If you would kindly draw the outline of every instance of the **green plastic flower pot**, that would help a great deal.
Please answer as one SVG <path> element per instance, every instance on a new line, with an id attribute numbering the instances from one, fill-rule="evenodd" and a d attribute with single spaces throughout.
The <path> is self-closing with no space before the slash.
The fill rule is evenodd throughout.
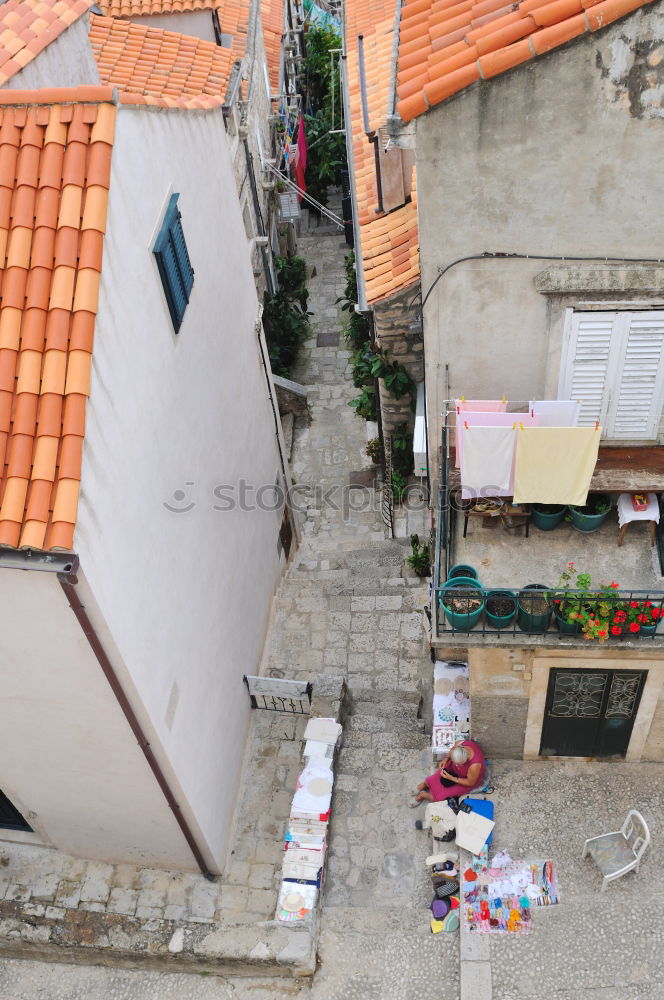
<path id="1" fill-rule="evenodd" d="M 479 578 L 477 570 L 472 566 L 464 564 L 457 564 L 450 569 L 447 576 L 448 581 L 454 578 L 476 579 L 479 583 Z"/>
<path id="2" fill-rule="evenodd" d="M 525 586 L 518 594 L 517 609 L 517 616 L 519 627 L 526 632 L 541 633 L 546 632 L 550 624 L 553 609 L 550 605 L 547 610 L 532 610 L 529 595 L 538 596 L 538 592 L 550 592 L 551 588 L 540 584 L 534 584 Z"/>
<path id="3" fill-rule="evenodd" d="M 502 629 L 508 627 L 512 622 L 516 614 L 517 608 L 516 594 L 513 591 L 496 589 L 498 590 L 491 590 L 486 593 L 486 604 L 485 611 L 488 622 L 496 629 Z M 511 601 L 512 609 L 507 615 L 499 615 L 492 613 L 489 609 L 489 604 L 492 598 L 504 598 Z"/>
<path id="4" fill-rule="evenodd" d="M 466 580 L 462 582 L 460 577 L 444 584 L 439 595 L 439 602 L 447 620 L 453 629 L 460 631 L 470 631 L 478 622 L 485 608 L 484 596 L 476 581 Z M 445 604 L 445 591 L 459 591 L 459 596 L 463 596 L 463 590 L 472 591 L 481 598 L 480 608 L 467 612 L 454 611 Z M 469 597 L 474 596 L 469 593 Z"/>
<path id="5" fill-rule="evenodd" d="M 568 634 L 573 635 L 581 633 L 581 623 L 577 621 L 572 622 L 568 622 L 561 617 L 557 612 L 554 605 L 554 617 L 559 631 L 563 634 Z"/>
<path id="6" fill-rule="evenodd" d="M 532 522 L 537 528 L 543 531 L 552 531 L 563 519 L 567 510 L 566 506 L 561 505 L 531 504 Z"/>
<path id="7" fill-rule="evenodd" d="M 651 636 L 656 634 L 657 628 L 657 624 L 650 625 L 641 625 L 638 635 L 647 636 Z"/>
<path id="8" fill-rule="evenodd" d="M 595 514 L 585 513 L 583 510 L 570 505 L 568 508 L 574 527 L 578 530 L 585 533 L 593 532 L 599 528 L 605 519 L 609 511 L 608 510 L 603 513 Z M 610 504 L 610 496 L 600 494 L 593 498 L 594 502 Z"/>

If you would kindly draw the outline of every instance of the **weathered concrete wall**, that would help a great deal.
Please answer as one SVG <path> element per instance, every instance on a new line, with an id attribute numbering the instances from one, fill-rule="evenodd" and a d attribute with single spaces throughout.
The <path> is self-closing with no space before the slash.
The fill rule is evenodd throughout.
<path id="1" fill-rule="evenodd" d="M 211 9 L 183 11 L 131 17 L 131 21 L 152 28 L 156 28 L 189 35 L 211 42 L 215 42 L 215 37 Z"/>
<path id="2" fill-rule="evenodd" d="M 413 332 L 410 327 L 419 321 L 419 304 L 418 285 L 414 284 L 400 293 L 374 305 L 374 316 L 377 345 L 390 351 L 390 359 L 402 364 L 414 382 L 421 382 L 424 378 L 424 344 L 421 334 Z M 389 435 L 401 423 L 408 423 L 412 428 L 414 417 L 411 408 L 411 399 L 409 395 L 398 399 L 386 389 L 384 383 L 380 379 L 379 388 L 381 413 L 384 433 Z"/>
<path id="3" fill-rule="evenodd" d="M 659 7 L 640 10 L 602 31 L 584 37 L 498 77 L 474 85 L 417 120 L 417 158 L 422 287 L 426 294 L 442 266 L 486 250 L 527 254 L 576 255 L 656 258 L 664 256 L 660 212 L 664 201 L 664 133 L 660 101 L 664 86 L 664 28 Z M 501 395 L 518 401 L 557 392 L 564 307 L 598 300 L 592 293 L 570 285 L 565 299 L 555 302 L 535 287 L 534 278 L 547 267 L 546 261 L 474 260 L 456 265 L 439 281 L 425 309 L 425 349 L 427 364 L 428 414 L 439 414 L 443 408 L 445 363 L 449 365 L 450 395 L 483 398 Z M 652 302 L 652 294 L 614 279 L 603 301 Z M 438 421 L 429 419 L 430 455 L 437 455 Z"/>
<path id="4" fill-rule="evenodd" d="M 484 748 L 489 758 L 538 758 L 549 673 L 551 668 L 596 669 L 630 669 L 647 671 L 648 675 L 634 725 L 626 760 L 664 761 L 664 650 L 651 647 L 643 640 L 643 649 L 607 644 L 603 646 L 585 646 L 577 651 L 554 646 L 490 648 L 474 647 L 467 650 L 470 673 L 470 690 L 473 735 Z"/>
<path id="5" fill-rule="evenodd" d="M 279 451 L 255 327 L 259 311 L 238 208 L 221 109 L 198 113 L 121 108 L 117 122 L 90 395 L 75 546 L 84 572 L 133 685 L 133 704 L 148 719 L 150 741 L 163 766 L 173 774 L 180 806 L 191 821 L 215 870 L 223 869 L 249 718 L 249 704 L 241 677 L 258 669 L 274 593 L 284 562 L 277 544 L 282 511 L 275 509 L 273 487 L 281 473 Z M 179 192 L 182 224 L 196 278 L 179 334 L 174 334 L 152 249 L 171 192 Z M 262 485 L 269 491 L 262 505 L 256 491 Z M 242 480 L 250 489 L 242 499 Z"/>

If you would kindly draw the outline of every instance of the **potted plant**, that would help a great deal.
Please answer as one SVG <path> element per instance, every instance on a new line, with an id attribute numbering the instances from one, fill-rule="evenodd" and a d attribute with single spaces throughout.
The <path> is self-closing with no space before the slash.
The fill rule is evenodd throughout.
<path id="1" fill-rule="evenodd" d="M 413 569 L 418 576 L 423 577 L 430 575 L 430 557 L 429 546 L 427 542 L 420 542 L 418 534 L 412 534 L 410 538 L 412 554 L 407 557 L 407 562 L 411 569 Z"/>
<path id="2" fill-rule="evenodd" d="M 591 580 L 590 574 L 577 572 L 573 561 L 570 561 L 560 576 L 553 602 L 553 610 L 556 623 L 560 632 L 566 634 L 577 634 L 581 632 L 583 620 L 582 612 L 588 608 L 594 596 L 589 591 Z M 572 586 L 574 590 L 578 590 L 582 593 L 571 594 L 567 593 Z"/>
<path id="3" fill-rule="evenodd" d="M 552 530 L 563 520 L 567 508 L 563 505 L 555 505 L 538 503 L 531 505 L 532 520 L 534 525 L 543 531 L 548 531 Z"/>
<path id="4" fill-rule="evenodd" d="M 517 608 L 517 601 L 514 592 L 507 590 L 492 590 L 487 592 L 486 597 L 486 615 L 487 619 L 492 626 L 497 629 L 502 629 L 508 627 L 512 622 L 516 614 Z"/>
<path id="5" fill-rule="evenodd" d="M 377 437 L 369 440 L 365 448 L 365 453 L 372 461 L 376 465 L 380 464 L 382 453 L 380 438 Z"/>
<path id="6" fill-rule="evenodd" d="M 609 495 L 605 494 L 590 495 L 586 504 L 582 506 L 568 505 L 568 511 L 571 522 L 577 530 L 588 533 L 597 530 L 603 522 L 610 509 L 611 504 Z"/>
<path id="7" fill-rule="evenodd" d="M 551 588 L 541 584 L 530 584 L 521 589 L 517 596 L 517 617 L 520 628 L 525 632 L 542 633 L 548 629 L 551 619 L 553 607 L 551 592 Z"/>
<path id="8" fill-rule="evenodd" d="M 447 577 L 448 581 L 457 578 L 475 579 L 479 581 L 478 571 L 472 566 L 465 564 L 457 564 L 450 569 Z"/>
<path id="9" fill-rule="evenodd" d="M 439 602 L 445 614 L 446 619 L 453 629 L 461 631 L 469 631 L 478 623 L 485 606 L 485 601 L 482 591 L 470 582 L 461 581 L 457 578 L 444 584 L 439 595 Z"/>
<path id="10" fill-rule="evenodd" d="M 660 619 L 664 618 L 664 608 L 653 606 L 652 601 L 646 600 L 640 603 L 639 613 L 636 620 L 640 627 L 639 635 L 654 635 L 657 630 Z"/>

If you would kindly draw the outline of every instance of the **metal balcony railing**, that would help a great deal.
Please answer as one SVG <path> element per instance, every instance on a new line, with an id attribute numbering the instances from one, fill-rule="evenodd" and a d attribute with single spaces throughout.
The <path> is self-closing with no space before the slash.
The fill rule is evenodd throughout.
<path id="1" fill-rule="evenodd" d="M 473 586 L 469 581 L 457 584 L 450 580 L 446 585 L 435 587 L 438 637 L 450 637 L 454 635 L 490 636 L 494 638 L 522 636 L 545 636 L 549 639 L 576 640 L 595 644 L 647 639 L 661 642 L 664 638 L 664 627 L 659 624 L 664 618 L 664 590 L 602 590 L 596 591 L 531 589 Z"/>

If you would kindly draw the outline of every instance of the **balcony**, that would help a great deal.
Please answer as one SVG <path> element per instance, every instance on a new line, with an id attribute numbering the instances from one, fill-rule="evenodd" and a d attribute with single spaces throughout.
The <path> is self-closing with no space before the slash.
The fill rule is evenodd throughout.
<path id="1" fill-rule="evenodd" d="M 664 624 L 629 629 L 640 613 L 656 620 L 660 608 L 664 616 L 664 581 L 659 552 L 664 549 L 664 518 L 658 529 L 655 545 L 651 547 L 648 525 L 644 522 L 630 524 L 622 546 L 618 547 L 619 527 L 614 505 L 599 530 L 585 534 L 564 520 L 553 531 L 541 531 L 531 522 L 527 538 L 525 525 L 518 527 L 519 518 L 509 516 L 509 501 L 505 501 L 507 517 L 470 517 L 464 538 L 464 515 L 458 474 L 451 456 L 442 468 L 442 483 L 437 520 L 436 561 L 432 599 L 433 642 L 446 645 L 534 645 L 601 646 L 606 650 L 650 642 L 664 646 Z M 614 503 L 619 490 L 664 489 L 663 449 L 600 449 L 601 483 L 595 489 L 613 494 Z M 440 603 L 450 569 L 461 564 L 473 567 L 479 579 L 480 596 L 463 597 L 463 588 L 457 590 L 453 608 L 446 613 Z M 506 590 L 518 598 L 517 614 L 505 623 L 487 614 L 486 596 L 492 590 Z M 566 586 L 563 629 L 558 625 L 555 601 L 561 595 L 560 579 L 571 561 L 575 565 Z M 593 633 L 588 617 L 596 614 L 600 600 L 600 624 L 594 632 L 603 632 L 602 622 L 607 622 L 609 635 L 588 639 L 581 629 Z M 579 574 L 590 574 L 591 583 L 575 587 Z M 641 452 L 657 453 L 654 469 L 644 471 L 651 459 Z M 621 451 L 615 463 L 610 462 L 606 452 Z M 543 591 L 524 592 L 524 588 L 539 584 Z M 602 592 L 600 588 L 613 582 L 619 585 Z M 509 597 L 501 610 L 510 612 Z M 447 453 L 443 434 L 443 457 Z"/>

